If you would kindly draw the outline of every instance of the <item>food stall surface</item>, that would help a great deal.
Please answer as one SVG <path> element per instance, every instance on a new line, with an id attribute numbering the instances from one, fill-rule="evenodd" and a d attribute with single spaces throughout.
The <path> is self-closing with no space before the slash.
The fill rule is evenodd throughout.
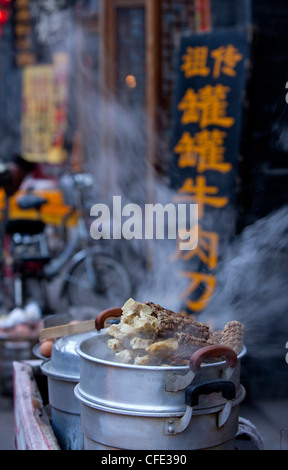
<path id="1" fill-rule="evenodd" d="M 287 413 L 288 405 L 288 400 L 282 399 L 280 400 L 260 400 L 259 403 L 251 405 L 245 403 L 240 405 L 240 416 L 247 419 L 253 423 L 262 437 L 264 442 L 264 450 L 288 450 L 288 441 L 287 437 L 288 431 L 284 432 L 288 426 L 288 417 Z M 12 397 L 0 395 L 0 450 L 14 450 L 14 409 Z M 281 430 L 282 432 L 282 443 L 281 440 Z"/>
<path id="2" fill-rule="evenodd" d="M 0 424 L 1 422 L 0 429 L 0 450 L 12 450 L 13 448 L 14 421 L 13 397 L 0 395 Z"/>

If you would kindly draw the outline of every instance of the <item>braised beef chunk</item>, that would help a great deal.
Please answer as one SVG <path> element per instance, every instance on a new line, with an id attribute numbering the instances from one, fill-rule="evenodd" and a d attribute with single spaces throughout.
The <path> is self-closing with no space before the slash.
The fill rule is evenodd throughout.
<path id="1" fill-rule="evenodd" d="M 165 308 L 150 301 L 143 304 L 129 298 L 122 308 L 123 313 L 119 324 L 110 326 L 107 330 L 107 334 L 111 337 L 108 341 L 108 347 L 114 351 L 116 360 L 129 364 L 140 365 L 155 365 L 184 366 L 189 365 L 192 354 L 197 350 L 206 346 L 221 344 L 229 347 L 239 354 L 243 347 L 244 327 L 240 322 L 234 321 L 228 322 L 223 331 L 213 332 L 207 324 L 195 320 L 194 316 L 183 316 L 171 310 Z M 210 358 L 209 362 L 219 361 L 223 358 Z"/>

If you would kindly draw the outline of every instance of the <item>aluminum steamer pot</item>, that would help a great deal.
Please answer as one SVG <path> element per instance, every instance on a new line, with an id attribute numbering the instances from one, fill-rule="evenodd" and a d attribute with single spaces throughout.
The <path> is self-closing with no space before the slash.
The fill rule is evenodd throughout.
<path id="1" fill-rule="evenodd" d="M 196 351 L 191 357 L 190 366 L 140 366 L 115 362 L 115 355 L 108 347 L 106 334 L 84 339 L 75 348 L 80 357 L 80 380 L 73 391 L 81 404 L 81 425 L 84 438 L 84 450 L 117 449 L 136 450 L 147 449 L 154 450 L 235 449 L 235 437 L 238 431 L 239 403 L 244 399 L 245 391 L 240 382 L 240 360 L 246 350 L 244 346 L 238 358 L 232 349 L 220 345 L 205 347 Z M 101 329 L 102 320 L 100 313 L 96 320 L 96 326 Z M 220 358 L 217 362 L 203 363 L 207 358 Z M 104 319 L 109 314 L 105 311 Z"/>
<path id="2" fill-rule="evenodd" d="M 98 332 L 94 331 L 78 334 L 65 336 L 55 341 L 52 350 L 51 359 L 44 362 L 41 366 L 42 372 L 47 376 L 49 403 L 51 407 L 51 425 L 57 439 L 62 450 L 83 450 L 83 435 L 80 423 L 80 405 L 74 394 L 75 385 L 79 382 L 80 374 L 80 359 L 75 350 L 76 344 L 85 339 L 95 336 Z"/>

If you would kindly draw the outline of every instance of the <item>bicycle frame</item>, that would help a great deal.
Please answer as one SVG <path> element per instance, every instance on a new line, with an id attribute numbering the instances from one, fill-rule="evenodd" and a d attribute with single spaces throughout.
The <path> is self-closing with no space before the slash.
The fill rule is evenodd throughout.
<path id="1" fill-rule="evenodd" d="M 71 207 L 70 212 L 62 220 L 63 233 L 67 234 L 68 221 L 70 216 L 76 214 L 77 218 L 77 226 L 70 231 L 68 242 L 60 255 L 44 262 L 39 261 L 39 269 L 33 269 L 33 260 L 31 269 L 26 276 L 25 265 L 21 266 L 21 257 L 18 271 L 18 265 L 12 274 L 12 282 L 17 299 L 18 306 L 27 300 L 27 292 L 34 296 L 35 291 L 31 290 L 31 283 L 29 287 L 29 279 L 39 281 L 44 290 L 40 299 L 44 301 L 44 308 L 51 313 L 47 284 L 59 275 L 64 274 L 59 279 L 60 283 L 58 294 L 62 297 L 67 293 L 67 298 L 70 305 L 79 305 L 77 298 L 81 299 L 79 304 L 83 305 L 87 299 L 84 294 L 83 302 L 81 295 L 75 294 L 78 290 L 89 293 L 91 301 L 94 307 L 94 295 L 96 295 L 96 305 L 104 285 L 103 296 L 105 291 L 105 273 L 109 273 L 107 279 L 114 279 L 113 284 L 119 292 L 119 281 L 121 285 L 120 291 L 126 297 L 130 295 L 130 282 L 128 274 L 114 257 L 110 249 L 99 244 L 95 245 L 92 241 L 88 224 L 88 212 L 85 208 L 82 188 L 88 185 L 83 174 L 72 174 L 72 184 L 73 204 L 65 204 Z M 39 233 L 38 237 L 45 237 L 48 244 L 47 234 L 45 228 Z M 22 201 L 22 209 L 28 205 L 27 200 Z M 110 284 L 106 292 L 114 292 Z M 12 301 L 11 293 L 6 299 Z M 32 232 L 27 236 L 32 239 Z M 13 257 L 14 244 L 11 252 Z M 32 259 L 28 256 L 28 263 Z M 22 254 L 20 243 L 20 253 Z M 115 280 L 117 278 L 117 287 Z M 24 229 L 26 230 L 26 223 Z"/>
<path id="2" fill-rule="evenodd" d="M 75 212 L 77 216 L 77 230 L 73 240 L 68 243 L 66 247 L 59 257 L 53 260 L 50 264 L 45 267 L 45 274 L 48 280 L 50 280 L 60 273 L 67 264 L 67 271 L 68 273 L 64 281 L 68 283 L 69 274 L 78 263 L 84 259 L 86 260 L 87 276 L 92 286 L 94 286 L 96 281 L 92 264 L 92 253 L 101 252 L 93 247 L 91 247 L 89 240 L 90 234 L 87 227 L 86 213 L 81 190 L 83 186 L 88 186 L 87 182 L 82 174 L 72 174 L 73 188 L 73 196 L 74 202 L 73 207 L 64 219 L 62 224 L 66 225 L 68 218 Z"/>

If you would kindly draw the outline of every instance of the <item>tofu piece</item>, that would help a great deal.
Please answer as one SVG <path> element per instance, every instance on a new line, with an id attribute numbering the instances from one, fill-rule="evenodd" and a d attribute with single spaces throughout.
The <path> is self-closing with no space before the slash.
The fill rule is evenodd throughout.
<path id="1" fill-rule="evenodd" d="M 134 360 L 134 364 L 137 365 L 150 365 L 152 360 L 151 356 L 147 354 L 148 355 L 140 356 L 136 356 Z"/>
<path id="2" fill-rule="evenodd" d="M 132 324 L 136 316 L 140 316 L 144 314 L 149 315 L 152 313 L 152 309 L 150 306 L 137 302 L 131 298 L 130 299 L 126 301 L 126 302 L 122 308 L 122 312 L 121 321 L 124 323 Z"/>
<path id="3" fill-rule="evenodd" d="M 117 359 L 122 363 L 130 364 L 134 362 L 134 359 L 135 355 L 131 350 L 125 349 L 115 354 Z"/>
<path id="4" fill-rule="evenodd" d="M 114 337 L 114 335 L 118 333 L 120 330 L 120 323 L 118 324 L 113 324 L 108 327 L 106 331 L 106 334 Z"/>
<path id="5" fill-rule="evenodd" d="M 114 333 L 114 338 L 115 338 L 121 341 L 121 340 L 123 341 L 135 335 L 135 331 L 133 326 L 128 324 L 123 323 L 119 323 L 120 327 L 117 332 Z"/>
<path id="6" fill-rule="evenodd" d="M 153 355 L 154 355 L 159 358 L 167 358 L 169 357 L 177 350 L 178 346 L 178 341 L 172 338 L 162 341 L 156 342 L 152 344 L 145 349 L 148 354 Z"/>
<path id="7" fill-rule="evenodd" d="M 152 333 L 154 333 L 157 329 L 159 325 L 159 320 L 155 317 L 154 317 L 150 315 L 144 314 L 139 317 L 135 317 L 134 320 L 133 325 L 136 332 L 143 332 L 147 334 Z"/>
<path id="8" fill-rule="evenodd" d="M 109 339 L 108 342 L 108 347 L 114 351 L 117 352 L 121 351 L 123 348 L 123 344 L 120 340 L 113 338 L 115 339 Z"/>
<path id="9" fill-rule="evenodd" d="M 153 341 L 150 339 L 146 339 L 138 337 L 134 337 L 130 342 L 130 345 L 133 350 L 139 350 L 144 349 L 151 345 Z"/>

